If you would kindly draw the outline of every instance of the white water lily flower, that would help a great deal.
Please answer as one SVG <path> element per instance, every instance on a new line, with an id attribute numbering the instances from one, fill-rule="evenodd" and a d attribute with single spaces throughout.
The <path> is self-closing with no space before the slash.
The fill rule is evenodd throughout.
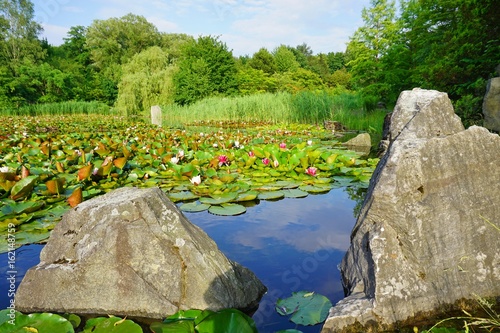
<path id="1" fill-rule="evenodd" d="M 184 150 L 179 150 L 177 156 L 178 154 L 179 159 L 180 158 L 184 157 Z"/>
<path id="2" fill-rule="evenodd" d="M 311 146 L 313 142 L 312 140 L 308 140 L 307 143 L 308 146 Z"/>
<path id="3" fill-rule="evenodd" d="M 8 173 L 10 170 L 8 166 L 4 166 L 6 167 L 1 167 L 0 170 L 1 173 Z"/>
<path id="4" fill-rule="evenodd" d="M 198 185 L 201 183 L 201 176 L 199 175 L 197 176 L 196 176 L 190 179 L 190 181 L 192 184 L 197 186 Z"/>
<path id="5" fill-rule="evenodd" d="M 171 158 L 170 162 L 174 164 L 177 164 L 179 162 L 179 158 L 178 158 L 174 156 L 174 157 Z"/>

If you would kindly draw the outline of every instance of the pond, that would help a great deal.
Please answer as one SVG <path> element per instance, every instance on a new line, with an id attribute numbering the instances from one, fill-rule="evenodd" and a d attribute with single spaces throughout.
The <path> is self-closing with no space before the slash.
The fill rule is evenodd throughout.
<path id="1" fill-rule="evenodd" d="M 212 237 L 227 257 L 251 269 L 267 287 L 268 291 L 261 301 L 259 308 L 253 317 L 257 325 L 259 333 L 271 333 L 279 330 L 296 328 L 295 324 L 275 311 L 274 306 L 278 298 L 286 298 L 293 292 L 302 290 L 311 291 L 327 296 L 333 304 L 343 298 L 343 293 L 338 266 L 349 245 L 350 233 L 355 221 L 355 211 L 360 195 L 359 190 L 344 187 L 333 189 L 326 194 L 312 195 L 299 199 L 286 198 L 278 201 L 269 201 L 261 200 L 259 204 L 247 208 L 247 213 L 236 216 L 216 216 L 207 212 L 193 213 L 185 213 L 189 220 L 200 227 Z M 27 245 L 16 250 L 16 283 L 19 284 L 26 270 L 39 262 L 39 254 L 43 245 Z M 7 253 L 0 254 L 0 308 L 7 308 L 9 299 L 8 294 L 9 284 L 7 272 Z M 296 327 L 305 333 L 321 332 L 321 324 L 311 327 Z"/>

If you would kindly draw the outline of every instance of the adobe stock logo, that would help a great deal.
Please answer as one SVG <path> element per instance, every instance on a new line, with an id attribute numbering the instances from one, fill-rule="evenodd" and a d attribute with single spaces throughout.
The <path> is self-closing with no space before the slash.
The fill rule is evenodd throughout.
<path id="1" fill-rule="evenodd" d="M 72 0 L 39 0 L 37 7 L 37 15 L 38 21 L 42 24 L 48 24 L 52 18 L 60 14 L 64 5 L 68 4 Z"/>
<path id="2" fill-rule="evenodd" d="M 236 7 L 240 1 L 236 0 L 217 0 L 213 2 L 213 9 L 219 20 L 224 20 L 227 16 L 231 16 L 234 15 Z"/>

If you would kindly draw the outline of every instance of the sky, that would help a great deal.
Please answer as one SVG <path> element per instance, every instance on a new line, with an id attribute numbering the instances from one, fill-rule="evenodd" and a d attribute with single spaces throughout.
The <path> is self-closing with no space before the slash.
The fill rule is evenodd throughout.
<path id="1" fill-rule="evenodd" d="M 370 0 L 217 0 L 213 1 L 197 0 L 179 0 L 175 1 L 143 0 L 33 0 L 35 7 L 35 19 L 42 24 L 44 31 L 41 36 L 53 45 L 61 45 L 70 27 L 79 25 L 89 27 L 94 20 L 104 20 L 115 17 L 121 17 L 129 13 L 143 16 L 157 27 L 159 31 L 170 33 L 184 33 L 195 37 L 209 35 L 218 36 L 236 56 L 252 55 L 263 47 L 271 51 L 282 44 L 296 46 L 305 43 L 312 49 L 313 53 L 344 52 L 350 36 L 363 24 L 361 16 L 362 9 L 369 6 Z"/>

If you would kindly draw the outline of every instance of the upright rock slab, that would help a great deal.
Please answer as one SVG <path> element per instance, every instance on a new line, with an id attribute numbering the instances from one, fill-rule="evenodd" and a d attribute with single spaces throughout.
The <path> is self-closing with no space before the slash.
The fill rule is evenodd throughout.
<path id="1" fill-rule="evenodd" d="M 340 332 L 394 329 L 398 325 L 419 316 L 428 316 L 463 299 L 475 300 L 476 296 L 487 297 L 500 296 L 500 244 L 500 178 L 500 137 L 481 127 L 473 126 L 465 131 L 446 94 L 435 91 L 416 89 L 401 94 L 391 119 L 390 144 L 373 175 L 364 204 L 351 236 L 351 245 L 341 264 L 343 280 L 348 296 L 332 308 L 322 332 Z"/>
<path id="2" fill-rule="evenodd" d="M 19 287 L 16 297 L 16 309 L 23 312 L 65 312 L 81 314 L 110 314 L 133 317 L 161 319 L 179 310 L 192 308 L 218 310 L 224 308 L 251 308 L 257 305 L 266 288 L 251 271 L 228 259 L 221 253 L 213 240 L 202 230 L 187 220 L 184 216 L 160 189 L 122 188 L 82 203 L 67 213 L 53 231 L 49 241 L 40 254 L 41 263 L 27 272 Z"/>
<path id="3" fill-rule="evenodd" d="M 487 90 L 483 100 L 483 104 L 484 126 L 487 128 L 496 132 L 500 132 L 500 77 L 496 77 L 489 80 L 487 86 Z"/>

